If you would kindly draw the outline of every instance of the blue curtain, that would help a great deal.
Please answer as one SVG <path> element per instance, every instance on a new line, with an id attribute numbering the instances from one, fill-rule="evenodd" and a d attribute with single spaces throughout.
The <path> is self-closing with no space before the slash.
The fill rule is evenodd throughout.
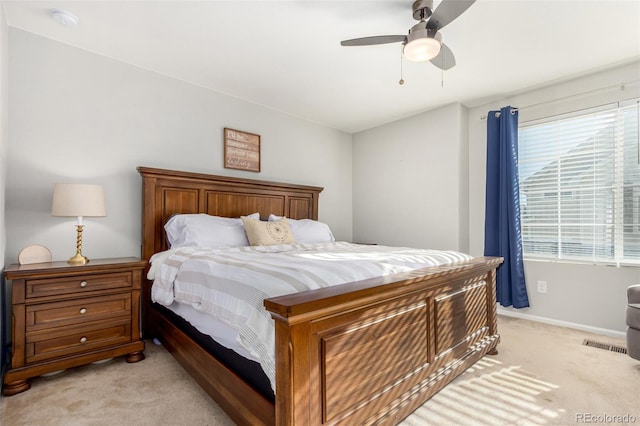
<path id="1" fill-rule="evenodd" d="M 487 118 L 487 153 L 485 231 L 485 256 L 499 256 L 504 258 L 504 262 L 497 270 L 496 282 L 497 288 L 497 301 L 503 306 L 510 306 L 521 308 L 529 306 L 524 274 L 520 219 L 518 164 L 518 110 L 507 106 L 498 111 L 490 111 Z"/>

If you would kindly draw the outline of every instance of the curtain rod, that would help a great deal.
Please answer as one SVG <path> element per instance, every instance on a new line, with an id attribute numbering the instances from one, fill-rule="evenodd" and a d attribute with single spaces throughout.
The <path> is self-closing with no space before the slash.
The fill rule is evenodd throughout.
<path id="1" fill-rule="evenodd" d="M 511 113 L 511 115 L 513 115 L 520 110 L 516 107 L 512 107 L 510 111 Z M 501 116 L 501 112 L 500 111 L 496 111 L 495 113 L 495 117 L 498 118 Z M 481 119 L 486 119 L 486 116 L 482 116 Z"/>
<path id="2" fill-rule="evenodd" d="M 609 90 L 613 88 L 618 88 L 622 91 L 625 90 L 625 85 L 635 84 L 640 82 L 640 80 L 632 80 L 634 81 L 620 83 L 595 89 L 581 93 L 573 94 L 557 98 L 550 100 L 527 105 L 523 107 L 517 108 L 513 108 L 517 111 L 519 109 L 526 109 L 557 102 L 598 92 L 603 91 Z M 481 120 L 485 120 L 487 117 L 485 114 L 480 117 Z M 496 117 L 500 117 L 497 114 Z"/>

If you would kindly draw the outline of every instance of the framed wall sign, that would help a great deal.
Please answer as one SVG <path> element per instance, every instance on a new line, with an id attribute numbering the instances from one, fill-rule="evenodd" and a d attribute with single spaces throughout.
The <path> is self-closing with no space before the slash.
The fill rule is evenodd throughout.
<path id="1" fill-rule="evenodd" d="M 256 172 L 260 172 L 260 135 L 232 129 L 228 128 L 224 128 L 224 167 L 227 168 L 251 171 Z"/>

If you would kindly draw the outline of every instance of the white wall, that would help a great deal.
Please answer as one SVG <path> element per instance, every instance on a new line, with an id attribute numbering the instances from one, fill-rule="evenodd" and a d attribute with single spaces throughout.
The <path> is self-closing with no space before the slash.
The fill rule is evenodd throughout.
<path id="1" fill-rule="evenodd" d="M 4 12 L 4 8 L 0 6 L 0 272 L 5 266 L 4 258 L 6 244 L 5 207 L 5 186 L 7 161 L 5 152 L 8 139 L 8 28 Z M 8 301 L 9 296 L 6 291 L 3 278 L 0 277 L 0 373 L 4 372 L 3 368 L 5 364 L 5 353 L 4 348 L 9 335 L 5 325 L 5 320 L 9 320 L 8 311 L 9 302 Z"/>
<path id="2" fill-rule="evenodd" d="M 459 104 L 452 104 L 444 107 L 355 134 L 353 138 L 353 202 L 354 220 L 353 231 L 354 241 L 425 248 L 468 251 L 468 236 L 467 113 L 465 108 Z"/>
<path id="3" fill-rule="evenodd" d="M 486 121 L 480 118 L 490 110 L 509 105 L 520 107 L 520 122 L 587 107 L 640 96 L 637 81 L 640 77 L 640 62 L 605 71 L 509 97 L 497 96 L 498 100 L 468 109 L 459 105 L 451 105 L 353 135 L 353 181 L 354 241 L 444 249 L 457 249 L 478 256 L 483 255 L 486 146 Z M 531 307 L 526 309 L 501 309 L 501 312 L 619 335 L 625 330 L 626 287 L 640 281 L 640 268 L 526 261 L 525 268 Z M 547 281 L 549 291 L 545 294 L 537 294 L 535 285 L 538 280 Z M 622 91 L 617 85 L 627 83 Z"/>
<path id="4" fill-rule="evenodd" d="M 516 95 L 469 109 L 468 121 L 469 141 L 469 194 L 470 222 L 469 226 L 470 254 L 482 256 L 484 239 L 484 197 L 486 154 L 486 120 L 481 118 L 489 111 L 508 105 L 520 107 L 519 123 L 530 120 L 640 96 L 638 81 L 640 77 L 640 63 L 636 62 L 598 73 Z M 626 328 L 625 323 L 626 289 L 629 285 L 640 283 L 640 267 L 616 267 L 597 265 L 525 261 L 525 274 L 531 307 L 524 309 L 504 309 L 502 312 L 534 317 L 548 321 L 623 332 Z M 537 280 L 547 281 L 548 291 L 545 295 L 536 292 Z M 626 83 L 623 90 L 618 85 Z"/>
<path id="5" fill-rule="evenodd" d="M 9 48 L 11 85 L 9 95 L 9 142 L 7 146 L 6 211 L 7 234 L 6 263 L 15 262 L 19 249 L 30 244 L 42 244 L 50 248 L 55 260 L 65 260 L 75 253 L 75 219 L 50 216 L 52 192 L 54 182 L 77 182 L 101 184 L 105 187 L 108 217 L 103 218 L 86 218 L 83 236 L 83 253 L 90 258 L 129 256 L 140 256 L 141 217 L 141 179 L 136 170 L 138 165 L 322 186 L 326 189 L 320 195 L 319 219 L 329 223 L 337 239 L 352 240 L 352 164 L 351 135 L 301 120 L 291 116 L 66 45 L 11 27 Z M 222 133 L 224 126 L 261 134 L 262 154 L 261 173 L 245 172 L 223 168 Z"/>
<path id="6" fill-rule="evenodd" d="M 596 89 L 639 78 L 640 67 L 638 63 L 488 103 L 468 110 L 457 103 L 350 136 L 274 111 L 11 28 L 9 32 L 9 89 L 8 122 L 6 118 L 6 53 L 0 54 L 3 87 L 0 91 L 0 125 L 4 136 L 11 122 L 3 156 L 6 193 L 6 249 L 0 240 L 0 261 L 14 262 L 20 249 L 29 244 L 43 244 L 52 249 L 55 259 L 64 260 L 75 252 L 74 220 L 50 217 L 51 191 L 55 182 L 103 183 L 107 195 L 108 217 L 86 220 L 83 252 L 90 257 L 128 256 L 140 254 L 140 179 L 134 167 L 140 165 L 324 186 L 320 206 L 320 219 L 329 223 L 338 239 L 465 251 L 481 256 L 483 248 L 486 121 L 480 119 L 488 110 L 509 104 L 522 107 L 520 121 L 577 108 L 579 104 L 610 101 L 615 98 L 638 96 L 637 86 L 628 85 L 625 91 Z M 640 281 L 640 268 L 526 262 L 525 271 L 530 286 L 538 280 L 548 281 L 548 294 L 538 294 L 530 287 L 531 307 L 518 313 L 617 331 L 624 330 L 625 287 Z M 222 127 L 232 127 L 262 135 L 262 173 L 241 172 L 222 168 Z M 548 100 L 589 92 L 588 96 L 571 96 L 568 101 L 549 104 Z M 1 40 L 6 46 L 6 25 L 2 19 Z M 523 107 L 541 103 L 543 107 Z"/>

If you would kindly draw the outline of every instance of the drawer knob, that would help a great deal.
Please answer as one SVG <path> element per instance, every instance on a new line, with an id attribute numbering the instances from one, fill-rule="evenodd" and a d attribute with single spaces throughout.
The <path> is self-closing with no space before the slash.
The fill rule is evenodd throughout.
<path id="1" fill-rule="evenodd" d="M 83 288 L 87 286 L 89 284 L 85 281 L 82 281 L 80 284 L 81 288 L 82 286 Z"/>
<path id="2" fill-rule="evenodd" d="M 87 310 L 86 308 L 81 308 L 79 312 L 81 313 L 79 314 L 84 314 L 88 311 Z"/>
<path id="3" fill-rule="evenodd" d="M 85 337 L 83 337 L 80 339 L 80 343 L 85 343 L 87 342 L 87 338 Z"/>

